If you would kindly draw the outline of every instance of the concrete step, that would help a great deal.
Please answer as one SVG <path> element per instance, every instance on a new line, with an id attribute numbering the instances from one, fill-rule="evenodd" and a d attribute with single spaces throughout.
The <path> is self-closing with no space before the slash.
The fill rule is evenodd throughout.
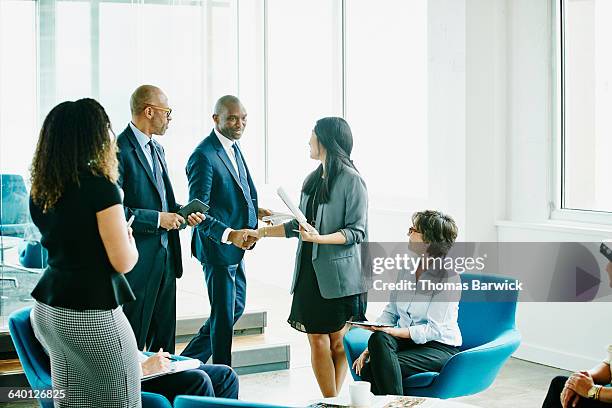
<path id="1" fill-rule="evenodd" d="M 290 344 L 265 334 L 234 337 L 232 344 L 232 365 L 235 371 L 239 374 L 247 374 L 287 369 L 290 367 Z M 177 343 L 176 348 L 176 353 L 179 354 L 186 347 L 187 342 L 183 343 Z M 206 363 L 211 363 L 211 359 Z"/>
<path id="2" fill-rule="evenodd" d="M 241 336 L 257 334 L 263 334 L 267 325 L 267 312 L 264 310 L 249 310 L 243 314 L 234 326 L 234 336 Z M 194 334 L 198 332 L 208 319 L 209 315 L 194 315 L 181 317 L 177 322 L 176 335 L 177 343 L 188 342 Z"/>

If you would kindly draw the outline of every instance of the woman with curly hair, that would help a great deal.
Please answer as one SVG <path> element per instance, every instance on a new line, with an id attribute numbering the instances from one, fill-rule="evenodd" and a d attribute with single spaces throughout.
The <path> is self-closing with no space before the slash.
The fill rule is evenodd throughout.
<path id="1" fill-rule="evenodd" d="M 54 401 L 58 407 L 140 407 L 140 374 L 138 350 L 132 330 L 120 306 L 135 298 L 124 275 L 132 269 L 138 258 L 135 242 L 125 220 L 120 192 L 116 184 L 118 173 L 115 144 L 107 114 L 101 105 L 93 99 L 82 99 L 75 102 L 63 102 L 52 109 L 43 123 L 31 169 L 32 184 L 30 206 L 32 218 L 42 235 L 42 244 L 49 252 L 48 267 L 32 293 L 36 303 L 30 316 L 35 335 L 50 355 L 53 386 L 66 390 L 66 398 Z"/>

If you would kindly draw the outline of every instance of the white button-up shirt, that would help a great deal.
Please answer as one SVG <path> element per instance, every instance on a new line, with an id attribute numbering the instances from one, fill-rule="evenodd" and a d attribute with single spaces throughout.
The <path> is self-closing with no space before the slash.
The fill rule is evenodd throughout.
<path id="1" fill-rule="evenodd" d="M 226 137 L 221 134 L 215 126 L 214 131 L 222 146 L 228 156 L 237 175 L 239 176 L 239 172 L 237 162 L 233 145 L 238 142 L 233 141 Z M 229 235 L 232 230 L 231 228 L 226 228 L 221 238 L 221 242 L 227 244 L 232 244 L 228 240 Z"/>
<path id="2" fill-rule="evenodd" d="M 233 141 L 219 133 L 215 126 L 214 131 L 221 144 L 229 158 L 235 170 L 237 175 L 239 175 L 239 172 L 237 162 L 235 155 L 235 150 L 234 152 L 233 145 L 238 142 Z"/>
<path id="3" fill-rule="evenodd" d="M 377 322 L 389 324 L 399 328 L 408 328 L 410 332 L 410 337 L 416 344 L 422 344 L 432 341 L 437 341 L 452 346 L 460 346 L 462 342 L 461 333 L 457 322 L 458 316 L 458 305 L 461 291 L 424 291 L 420 290 L 406 292 L 405 298 L 389 302 Z M 461 279 L 456 273 L 452 272 L 431 270 L 433 271 L 424 271 L 419 280 L 429 280 L 433 282 L 443 282 L 461 285 Z M 416 275 L 411 274 L 405 278 L 416 282 Z"/>

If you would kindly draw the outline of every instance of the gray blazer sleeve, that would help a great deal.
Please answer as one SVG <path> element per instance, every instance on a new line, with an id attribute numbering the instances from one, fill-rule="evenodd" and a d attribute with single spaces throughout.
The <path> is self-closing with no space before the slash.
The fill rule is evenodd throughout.
<path id="1" fill-rule="evenodd" d="M 349 178 L 346 183 L 344 196 L 345 202 L 344 228 L 339 231 L 345 236 L 346 240 L 345 245 L 359 244 L 363 242 L 366 238 L 368 203 L 366 186 L 362 178 L 358 176 Z"/>
<path id="2" fill-rule="evenodd" d="M 294 219 L 290 221 L 283 224 L 286 238 L 291 238 L 298 237 L 300 233 L 298 233 L 293 230 L 299 230 L 299 225 L 298 220 Z"/>

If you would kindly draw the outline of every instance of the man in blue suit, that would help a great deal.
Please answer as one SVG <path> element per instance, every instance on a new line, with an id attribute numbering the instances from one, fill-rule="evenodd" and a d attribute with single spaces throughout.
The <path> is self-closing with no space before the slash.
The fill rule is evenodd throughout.
<path id="1" fill-rule="evenodd" d="M 123 202 L 127 218 L 135 217 L 132 227 L 139 254 L 138 262 L 132 271 L 126 276 L 137 299 L 124 305 L 123 309 L 133 329 L 139 350 L 147 349 L 156 352 L 161 348 L 173 354 L 175 347 L 176 306 L 176 279 L 181 277 L 183 271 L 179 235 L 179 229 L 186 220 L 175 212 L 181 207 L 176 202 L 169 176 L 163 147 L 153 139 L 153 135 L 164 135 L 172 118 L 166 95 L 158 87 L 144 84 L 136 89 L 130 99 L 132 119 L 124 131 L 117 137 L 119 169 L 119 185 L 124 193 Z M 201 222 L 204 216 L 198 213 L 187 220 L 192 226 Z"/>
<path id="2" fill-rule="evenodd" d="M 205 220 L 193 231 L 191 247 L 192 253 L 202 264 L 211 308 L 210 317 L 181 354 L 206 362 L 211 355 L 213 363 L 231 365 L 231 352 L 233 325 L 244 312 L 246 296 L 246 282 L 243 258 L 245 250 L 254 246 L 254 239 L 247 236 L 246 231 L 257 227 L 258 218 L 271 214 L 269 210 L 258 208 L 257 192 L 238 142 L 245 130 L 247 114 L 245 108 L 235 96 L 227 95 L 220 98 L 215 105 L 213 117 L 215 128 L 196 148 L 188 160 L 186 171 L 188 179 L 190 200 L 197 198 L 211 206 Z"/>

